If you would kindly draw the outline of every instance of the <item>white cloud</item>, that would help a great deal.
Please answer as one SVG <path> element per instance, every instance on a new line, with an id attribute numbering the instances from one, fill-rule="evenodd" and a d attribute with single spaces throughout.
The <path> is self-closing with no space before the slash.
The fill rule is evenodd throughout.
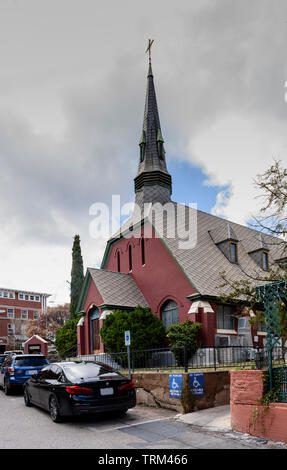
<path id="1" fill-rule="evenodd" d="M 267 168 L 275 156 L 286 161 L 286 117 L 287 105 L 284 101 L 286 26 L 281 18 L 287 18 L 287 6 L 285 0 L 266 0 L 247 1 L 207 0 L 198 2 L 163 0 L 147 0 L 143 3 L 127 0 L 102 3 L 98 0 L 51 0 L 45 3 L 34 0 L 2 0 L 0 8 L 0 161 L 0 226 L 1 232 L 0 255 L 1 262 L 0 283 L 4 285 L 52 292 L 60 299 L 68 300 L 67 280 L 70 276 L 72 240 L 75 233 L 80 233 L 85 266 L 95 266 L 100 263 L 106 240 L 93 240 L 89 235 L 89 207 L 95 202 L 111 203 L 111 195 L 120 193 L 124 203 L 133 195 L 133 178 L 136 172 L 140 131 L 143 114 L 147 58 L 144 53 L 148 38 L 155 38 L 152 55 L 154 75 L 167 156 L 190 161 L 203 168 L 207 178 L 203 185 L 220 186 L 213 212 L 239 222 L 246 222 L 250 213 L 257 211 L 260 201 L 256 199 L 252 179 Z"/>
<path id="2" fill-rule="evenodd" d="M 218 193 L 216 204 L 212 210 L 212 214 L 224 216 L 232 221 L 245 224 L 252 215 L 258 214 L 262 203 L 258 191 L 254 185 L 254 180 L 258 174 L 262 174 L 273 162 L 273 158 L 278 158 L 287 164 L 287 136 L 285 130 L 285 123 L 274 119 L 255 116 L 244 116 L 227 114 L 190 141 L 190 153 L 197 162 L 201 164 L 206 175 L 210 175 L 211 180 L 208 184 L 220 186 L 228 186 L 228 189 Z"/>

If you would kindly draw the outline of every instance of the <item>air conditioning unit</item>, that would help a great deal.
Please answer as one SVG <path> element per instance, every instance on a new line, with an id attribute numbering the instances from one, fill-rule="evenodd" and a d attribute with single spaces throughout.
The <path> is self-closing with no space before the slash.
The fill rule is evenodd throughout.
<path id="1" fill-rule="evenodd" d="M 243 346 L 243 337 L 241 336 L 231 336 L 230 339 L 230 346 L 239 347 Z"/>
<path id="2" fill-rule="evenodd" d="M 248 327 L 249 323 L 248 324 L 249 320 L 249 317 L 245 316 L 246 317 L 242 317 L 238 318 L 238 330 L 244 329 Z"/>
<path id="3" fill-rule="evenodd" d="M 216 335 L 215 338 L 215 346 L 218 347 L 226 347 L 230 346 L 230 336 L 228 335 Z"/>

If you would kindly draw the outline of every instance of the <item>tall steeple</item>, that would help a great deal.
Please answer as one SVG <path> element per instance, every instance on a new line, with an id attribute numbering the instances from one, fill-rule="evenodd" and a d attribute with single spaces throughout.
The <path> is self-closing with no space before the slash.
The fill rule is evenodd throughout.
<path id="1" fill-rule="evenodd" d="M 146 96 L 144 112 L 143 126 L 141 138 L 139 143 L 140 149 L 140 155 L 137 175 L 134 180 L 135 184 L 136 202 L 142 207 L 144 203 L 152 203 L 159 202 L 163 204 L 170 201 L 172 189 L 171 177 L 167 169 L 165 157 L 164 141 L 162 135 L 156 98 L 151 61 L 149 56 L 149 66 L 148 70 Z M 151 41 L 150 40 L 148 49 L 150 54 Z"/>

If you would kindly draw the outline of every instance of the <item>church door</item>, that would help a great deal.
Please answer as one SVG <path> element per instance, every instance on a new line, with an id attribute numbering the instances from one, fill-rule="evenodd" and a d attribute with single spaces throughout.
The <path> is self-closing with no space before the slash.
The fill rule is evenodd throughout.
<path id="1" fill-rule="evenodd" d="M 95 307 L 91 310 L 90 317 L 90 352 L 93 354 L 100 351 L 100 337 L 99 316 L 99 311 L 97 307 Z"/>

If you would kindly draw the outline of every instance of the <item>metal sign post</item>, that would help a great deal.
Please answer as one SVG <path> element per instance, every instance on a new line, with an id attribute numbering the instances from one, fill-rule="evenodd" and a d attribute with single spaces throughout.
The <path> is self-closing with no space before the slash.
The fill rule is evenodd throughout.
<path id="1" fill-rule="evenodd" d="M 127 353 L 128 363 L 129 375 L 129 379 L 131 379 L 131 375 L 130 358 L 130 346 L 131 342 L 130 335 L 130 331 L 125 331 L 125 344 L 127 347 Z"/>

